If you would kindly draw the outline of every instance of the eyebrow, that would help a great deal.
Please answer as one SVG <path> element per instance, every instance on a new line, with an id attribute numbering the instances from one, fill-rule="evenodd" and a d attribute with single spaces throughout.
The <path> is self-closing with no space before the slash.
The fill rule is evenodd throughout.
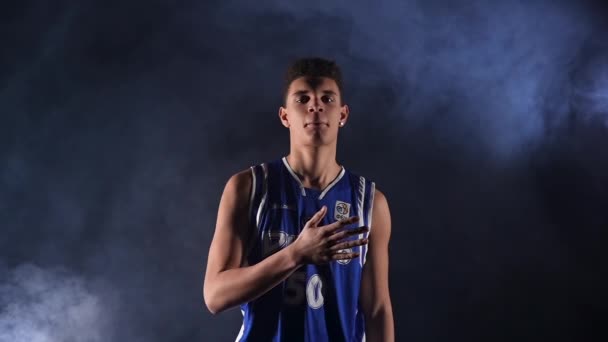
<path id="1" fill-rule="evenodd" d="M 305 90 L 300 90 L 295 92 L 291 95 L 297 96 L 298 95 L 303 95 L 308 93 L 311 91 Z M 321 92 L 324 94 L 331 95 L 337 95 L 334 91 L 330 90 L 325 90 Z"/>

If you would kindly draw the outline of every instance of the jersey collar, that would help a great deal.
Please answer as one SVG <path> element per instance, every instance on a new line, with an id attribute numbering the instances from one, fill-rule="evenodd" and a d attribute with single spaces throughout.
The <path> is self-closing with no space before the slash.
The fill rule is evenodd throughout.
<path id="1" fill-rule="evenodd" d="M 297 183 L 300 187 L 302 196 L 306 196 L 306 189 L 297 175 L 291 167 L 287 161 L 286 157 L 283 157 L 282 160 L 286 168 Z M 318 199 L 322 199 L 333 186 L 338 183 L 345 173 L 345 168 L 341 165 L 341 170 L 336 178 L 324 189 L 322 191 Z M 310 190 L 312 189 L 307 189 Z"/>

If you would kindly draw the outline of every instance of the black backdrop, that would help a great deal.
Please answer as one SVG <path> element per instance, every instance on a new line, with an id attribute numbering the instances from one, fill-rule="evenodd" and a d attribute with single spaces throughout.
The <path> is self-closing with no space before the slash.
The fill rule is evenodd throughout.
<path id="1" fill-rule="evenodd" d="M 202 281 L 221 190 L 232 173 L 288 153 L 288 133 L 278 121 L 283 71 L 290 61 L 299 56 L 322 56 L 336 60 L 343 68 L 351 117 L 340 137 L 337 159 L 347 167 L 376 181 L 389 200 L 394 224 L 390 248 L 390 282 L 398 341 L 589 341 L 603 333 L 607 306 L 605 257 L 608 193 L 608 29 L 604 23 L 608 12 L 601 2 L 561 1 L 378 1 L 374 2 L 196 1 L 32 1 L 0 6 L 0 341 L 233 341 L 240 327 L 240 311 L 232 310 L 212 317 L 203 305 Z"/>

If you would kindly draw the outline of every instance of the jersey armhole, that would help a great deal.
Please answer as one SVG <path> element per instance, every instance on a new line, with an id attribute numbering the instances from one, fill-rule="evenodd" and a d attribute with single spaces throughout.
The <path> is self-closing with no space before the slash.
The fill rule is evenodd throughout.
<path id="1" fill-rule="evenodd" d="M 246 244 L 246 249 L 244 258 L 246 263 L 257 242 L 259 221 L 267 190 L 267 167 L 264 163 L 259 165 L 251 166 L 250 168 L 252 179 L 251 191 L 249 199 L 247 239 Z"/>

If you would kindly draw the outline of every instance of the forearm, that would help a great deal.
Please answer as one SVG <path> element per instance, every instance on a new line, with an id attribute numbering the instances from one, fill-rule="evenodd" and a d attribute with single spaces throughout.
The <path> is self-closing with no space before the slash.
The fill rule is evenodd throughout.
<path id="1" fill-rule="evenodd" d="M 248 302 L 257 298 L 269 291 L 292 274 L 298 267 L 298 260 L 290 245 L 285 248 L 254 265 L 245 267 L 230 269 L 219 273 L 213 277 L 212 283 L 205 287 L 205 300 L 210 311 L 215 314 L 235 306 Z"/>
<path id="2" fill-rule="evenodd" d="M 367 317 L 365 317 L 366 333 L 366 341 L 370 342 L 374 342 L 378 341 L 383 342 L 392 342 L 395 340 L 394 333 L 394 323 L 391 305 L 386 305 L 381 308 Z"/>

